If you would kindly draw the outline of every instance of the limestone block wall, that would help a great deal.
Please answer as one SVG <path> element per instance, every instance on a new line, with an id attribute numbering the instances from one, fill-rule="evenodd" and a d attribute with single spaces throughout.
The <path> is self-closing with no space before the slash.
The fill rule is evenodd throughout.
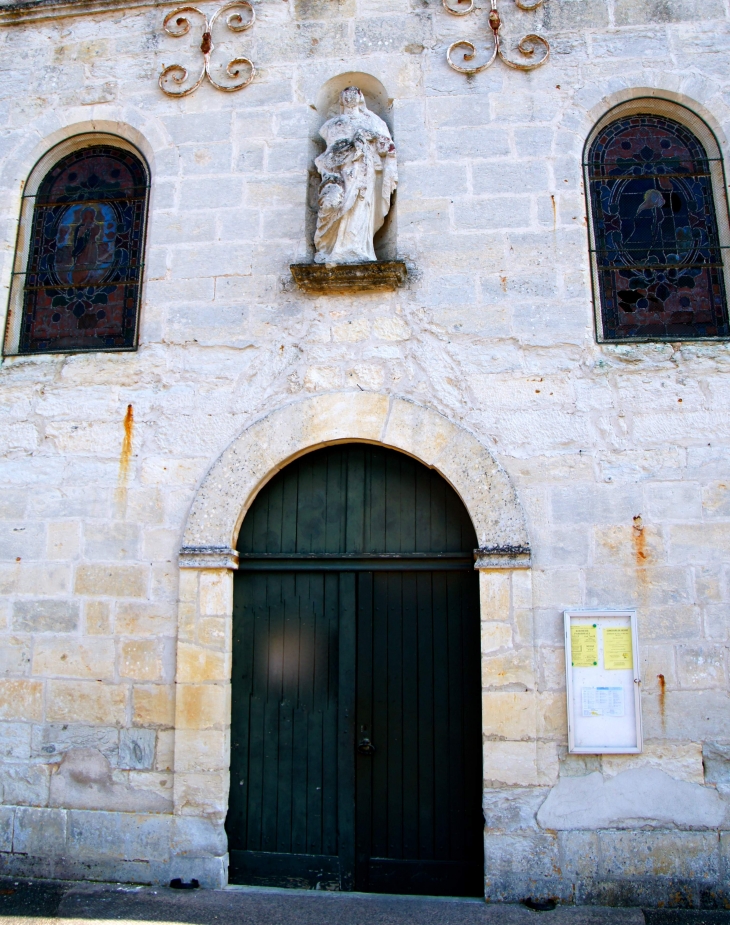
<path id="1" fill-rule="evenodd" d="M 457 38 L 486 39 L 486 10 L 452 18 L 436 0 L 259 0 L 255 27 L 219 47 L 252 57 L 260 72 L 245 91 L 225 95 L 206 85 L 182 100 L 168 99 L 156 86 L 163 64 L 198 64 L 196 42 L 163 36 L 160 23 L 173 4 L 129 4 L 125 11 L 99 0 L 84 15 L 60 4 L 0 8 L 0 308 L 7 304 L 23 185 L 37 160 L 55 144 L 82 131 L 115 132 L 137 146 L 149 162 L 152 180 L 139 350 L 135 353 L 3 358 L 0 375 L 0 868 L 6 872 L 163 882 L 173 876 L 196 876 L 208 886 L 225 881 L 230 574 L 226 567 L 180 570 L 178 554 L 199 485 L 233 440 L 273 410 L 307 403 L 341 391 L 383 405 L 384 422 L 370 439 L 383 439 L 396 395 L 440 414 L 490 453 L 508 475 L 525 515 L 533 568 L 481 570 L 483 666 L 486 888 L 489 899 L 550 895 L 580 902 L 722 904 L 727 900 L 730 858 L 730 716 L 728 690 L 730 527 L 728 345 L 720 343 L 598 345 L 595 340 L 580 159 L 584 141 L 598 118 L 621 100 L 653 95 L 684 104 L 708 123 L 728 157 L 729 17 L 721 0 L 656 5 L 645 0 L 550 0 L 534 15 L 503 5 L 507 45 L 526 32 L 542 32 L 553 45 L 549 64 L 528 75 L 496 65 L 470 79 L 447 68 L 444 49 Z M 346 71 L 369 74 L 386 88 L 401 177 L 394 208 L 397 254 L 410 266 L 409 284 L 393 293 L 314 297 L 294 289 L 288 267 L 311 253 L 308 193 L 321 87 Z M 641 756 L 568 757 L 561 625 L 563 608 L 637 607 L 642 665 L 645 750 Z"/>

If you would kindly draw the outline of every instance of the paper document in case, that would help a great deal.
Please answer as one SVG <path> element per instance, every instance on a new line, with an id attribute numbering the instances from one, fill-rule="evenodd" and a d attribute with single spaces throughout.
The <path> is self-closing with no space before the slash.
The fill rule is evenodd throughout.
<path id="1" fill-rule="evenodd" d="M 624 692 L 623 687 L 582 687 L 581 691 L 582 707 L 582 716 L 587 717 L 623 717 L 625 713 L 624 706 Z"/>

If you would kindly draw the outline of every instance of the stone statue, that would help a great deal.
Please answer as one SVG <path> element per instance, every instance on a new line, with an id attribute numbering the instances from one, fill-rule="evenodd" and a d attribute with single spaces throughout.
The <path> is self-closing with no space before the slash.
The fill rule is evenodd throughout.
<path id="1" fill-rule="evenodd" d="M 318 200 L 318 219 L 314 240 L 316 252 L 315 262 L 327 264 L 351 264 L 376 260 L 373 244 L 374 235 L 382 226 L 390 207 L 391 196 L 397 185 L 397 167 L 395 147 L 386 124 L 366 107 L 363 95 L 357 87 L 348 87 L 340 93 L 340 114 L 326 121 L 319 132 L 328 145 L 325 152 L 315 159 L 315 164 L 321 176 Z"/>

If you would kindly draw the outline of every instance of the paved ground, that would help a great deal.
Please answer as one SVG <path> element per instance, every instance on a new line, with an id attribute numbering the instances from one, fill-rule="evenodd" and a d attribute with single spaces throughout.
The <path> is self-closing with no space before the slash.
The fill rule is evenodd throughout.
<path id="1" fill-rule="evenodd" d="M 0 925 L 45 925 L 63 920 L 65 925 L 116 922 L 136 923 L 141 922 L 186 923 L 190 925 L 365 925 L 539 925 L 570 925 L 730 925 L 730 912 L 679 910 L 666 911 L 596 907 L 559 907 L 552 911 L 534 912 L 520 905 L 488 905 L 478 900 L 442 899 L 241 888 L 212 891 L 183 891 L 166 888 L 141 888 L 126 886 L 16 880 L 0 880 Z"/>

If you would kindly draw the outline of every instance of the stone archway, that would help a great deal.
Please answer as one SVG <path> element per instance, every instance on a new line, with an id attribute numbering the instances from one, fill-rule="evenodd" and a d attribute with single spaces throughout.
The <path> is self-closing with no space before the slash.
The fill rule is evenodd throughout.
<path id="1" fill-rule="evenodd" d="M 244 430 L 216 460 L 198 489 L 189 514 L 180 555 L 180 594 L 177 657 L 175 736 L 175 814 L 202 818 L 219 825 L 221 833 L 227 809 L 229 784 L 232 572 L 237 566 L 236 539 L 243 517 L 262 486 L 291 460 L 315 448 L 341 442 L 360 441 L 384 445 L 406 453 L 438 471 L 456 489 L 472 519 L 479 542 L 475 565 L 480 571 L 480 597 L 483 655 L 501 652 L 501 665 L 519 643 L 518 622 L 531 605 L 529 544 L 523 511 L 507 475 L 487 449 L 472 435 L 437 412 L 408 400 L 370 392 L 325 393 L 275 410 Z M 509 731 L 493 735 L 494 717 L 503 712 L 499 680 L 485 676 L 485 699 L 494 698 L 493 710 L 486 705 L 491 721 L 485 725 L 485 780 L 493 777 L 494 762 L 527 762 L 527 778 L 536 760 L 536 729 L 526 730 L 524 714 L 511 744 Z M 225 858 L 213 844 L 198 857 L 219 856 L 224 880 Z"/>

